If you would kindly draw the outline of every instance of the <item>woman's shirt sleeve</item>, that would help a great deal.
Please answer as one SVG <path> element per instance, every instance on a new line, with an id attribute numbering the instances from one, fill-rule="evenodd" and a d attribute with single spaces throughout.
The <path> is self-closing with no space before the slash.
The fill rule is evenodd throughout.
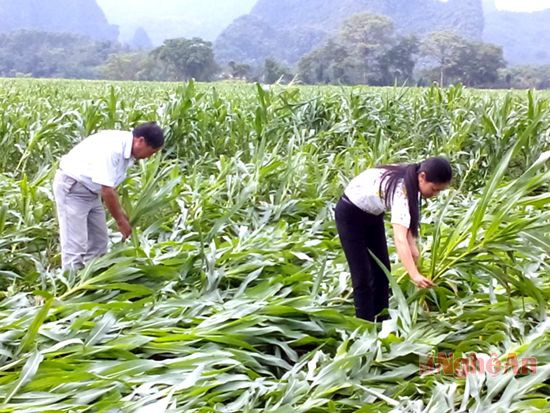
<path id="1" fill-rule="evenodd" d="M 411 219 L 409 209 L 409 205 L 406 193 L 406 190 L 403 183 L 400 183 L 396 188 L 394 193 L 393 200 L 391 206 L 391 224 L 399 224 L 409 229 Z"/>

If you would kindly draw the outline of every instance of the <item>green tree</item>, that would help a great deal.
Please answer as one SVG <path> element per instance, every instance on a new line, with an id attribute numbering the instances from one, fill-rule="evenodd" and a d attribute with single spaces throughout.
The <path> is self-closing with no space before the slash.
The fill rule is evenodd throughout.
<path id="1" fill-rule="evenodd" d="M 550 65 L 524 65 L 520 66 L 516 66 L 505 68 L 499 70 L 499 77 L 501 85 L 508 88 L 529 89 L 533 88 L 536 89 L 550 89 Z"/>
<path id="2" fill-rule="evenodd" d="M 338 43 L 334 39 L 330 39 L 324 46 L 315 50 L 302 58 L 298 64 L 298 75 L 301 81 L 308 84 L 314 84 L 341 83 L 345 84 L 350 83 L 349 74 L 349 52 L 344 46 Z"/>
<path id="3" fill-rule="evenodd" d="M 154 61 L 147 53 L 139 52 L 130 52 L 128 53 L 124 53 L 112 54 L 100 68 L 100 72 L 103 78 L 117 80 L 153 80 L 150 67 L 154 65 Z"/>
<path id="4" fill-rule="evenodd" d="M 386 17 L 370 14 L 359 14 L 345 21 L 339 36 L 331 39 L 322 46 L 302 58 L 298 65 L 300 79 L 305 83 L 341 83 L 350 84 L 365 83 L 377 85 L 388 85 L 398 82 L 412 81 L 419 45 L 418 40 L 412 36 L 407 37 L 395 36 L 392 21 Z"/>
<path id="5" fill-rule="evenodd" d="M 430 33 L 421 43 L 420 48 L 420 53 L 436 62 L 439 75 L 439 82 L 442 87 L 445 83 L 447 74 L 453 71 L 459 65 L 468 45 L 465 39 L 452 32 L 446 31 Z"/>
<path id="6" fill-rule="evenodd" d="M 163 45 L 151 52 L 154 57 L 167 66 L 167 70 L 174 78 L 174 80 L 187 80 L 192 78 L 202 81 L 207 81 L 211 79 L 218 69 L 214 59 L 212 47 L 212 43 L 196 37 L 191 39 L 180 38 L 165 40 Z"/>
<path id="7" fill-rule="evenodd" d="M 233 61 L 229 61 L 228 65 L 231 77 L 235 79 L 247 80 L 252 77 L 252 67 L 248 64 L 241 63 L 237 63 Z"/>
<path id="8" fill-rule="evenodd" d="M 455 82 L 461 82 L 469 86 L 492 86 L 499 80 L 499 70 L 505 67 L 502 48 L 492 44 L 469 41 L 453 33 L 447 32 L 437 32 L 429 35 L 421 44 L 421 53 L 431 58 L 437 62 L 437 70 L 440 84 Z"/>
<path id="9" fill-rule="evenodd" d="M 99 77 L 99 68 L 111 54 L 123 51 L 122 47 L 118 44 L 107 41 L 94 41 L 88 38 L 78 35 L 63 33 L 53 33 L 37 31 L 23 30 L 0 35 L 0 76 L 18 76 L 76 78 L 84 78 L 93 79 Z"/>
<path id="10" fill-rule="evenodd" d="M 499 69 L 505 68 L 506 64 L 504 60 L 502 47 L 487 43 L 471 43 L 464 54 L 461 60 L 462 74 L 462 82 L 470 86 L 492 86 L 499 80 Z"/>
<path id="11" fill-rule="evenodd" d="M 358 80 L 364 83 L 375 80 L 379 80 L 381 76 L 378 64 L 380 57 L 386 52 L 388 45 L 393 44 L 394 28 L 393 21 L 388 17 L 367 13 L 363 13 L 352 16 L 344 22 L 341 30 L 340 35 L 351 56 L 354 56 L 357 60 L 356 64 L 360 78 Z"/>
<path id="12" fill-rule="evenodd" d="M 292 74 L 289 69 L 285 67 L 275 60 L 273 59 L 266 59 L 264 64 L 263 77 L 263 81 L 268 84 L 271 84 L 279 82 L 287 82 L 291 80 Z"/>
<path id="13" fill-rule="evenodd" d="M 380 69 L 382 85 L 389 85 L 396 83 L 412 82 L 414 78 L 414 70 L 416 63 L 416 55 L 419 50 L 419 42 L 417 38 L 413 36 L 400 37 L 396 40 L 395 44 L 385 51 L 380 57 L 378 63 Z"/>

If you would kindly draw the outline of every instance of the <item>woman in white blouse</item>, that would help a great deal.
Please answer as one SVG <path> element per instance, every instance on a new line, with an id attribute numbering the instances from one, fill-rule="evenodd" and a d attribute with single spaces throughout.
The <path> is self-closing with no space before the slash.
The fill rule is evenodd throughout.
<path id="1" fill-rule="evenodd" d="M 416 265 L 419 255 L 417 244 L 421 197 L 430 198 L 448 187 L 452 178 L 451 166 L 445 158 L 433 157 L 418 164 L 384 165 L 366 170 L 352 180 L 347 187 L 335 210 L 336 225 L 351 273 L 357 318 L 374 321 L 376 316 L 388 307 L 389 295 L 388 280 L 383 269 L 374 260 L 368 250 L 370 250 L 389 271 L 390 265 L 384 226 L 384 212 L 390 209 L 396 249 L 399 257 L 413 282 L 422 289 L 433 286 L 432 281 L 422 275 Z"/>

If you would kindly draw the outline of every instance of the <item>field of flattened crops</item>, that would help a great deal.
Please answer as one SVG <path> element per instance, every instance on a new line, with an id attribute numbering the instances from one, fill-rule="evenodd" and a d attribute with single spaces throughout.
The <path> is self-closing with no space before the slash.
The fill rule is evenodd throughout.
<path id="1" fill-rule="evenodd" d="M 113 83 L 22 79 L 0 82 L 0 413 L 70 412 L 193 413 L 222 412 L 320 413 L 325 412 L 548 412 L 550 408 L 550 261 L 550 96 L 536 91 L 496 92 L 466 90 L 459 85 L 447 89 L 275 87 L 239 84 Z M 438 154 L 451 160 L 455 177 L 451 189 L 422 205 L 422 272 L 436 282 L 435 289 L 419 290 L 409 280 L 390 244 L 392 260 L 390 319 L 376 325 L 355 318 L 348 267 L 336 233 L 332 211 L 347 182 L 365 168 L 382 163 L 416 162 Z M 123 243 L 112 221 L 110 252 L 74 275 L 62 273 L 51 182 L 61 155 L 86 136 L 101 129 L 126 129 L 153 119 L 164 128 L 167 141 L 164 151 L 134 166 L 119 191 L 135 228 L 131 238 Z"/>

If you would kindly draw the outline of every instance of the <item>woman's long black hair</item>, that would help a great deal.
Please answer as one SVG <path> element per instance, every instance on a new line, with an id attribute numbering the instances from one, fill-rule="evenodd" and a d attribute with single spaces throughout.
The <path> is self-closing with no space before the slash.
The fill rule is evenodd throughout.
<path id="1" fill-rule="evenodd" d="M 415 164 L 393 165 L 383 165 L 378 167 L 386 170 L 382 176 L 380 187 L 380 193 L 383 194 L 386 205 L 391 205 L 395 191 L 401 180 L 403 180 L 405 186 L 411 220 L 410 225 L 410 230 L 413 236 L 418 237 L 420 209 L 420 194 L 418 182 L 418 176 L 420 172 L 425 172 L 426 180 L 433 183 L 441 184 L 450 182 L 452 178 L 452 170 L 450 164 L 445 158 L 439 157 L 432 157 L 420 163 Z"/>

